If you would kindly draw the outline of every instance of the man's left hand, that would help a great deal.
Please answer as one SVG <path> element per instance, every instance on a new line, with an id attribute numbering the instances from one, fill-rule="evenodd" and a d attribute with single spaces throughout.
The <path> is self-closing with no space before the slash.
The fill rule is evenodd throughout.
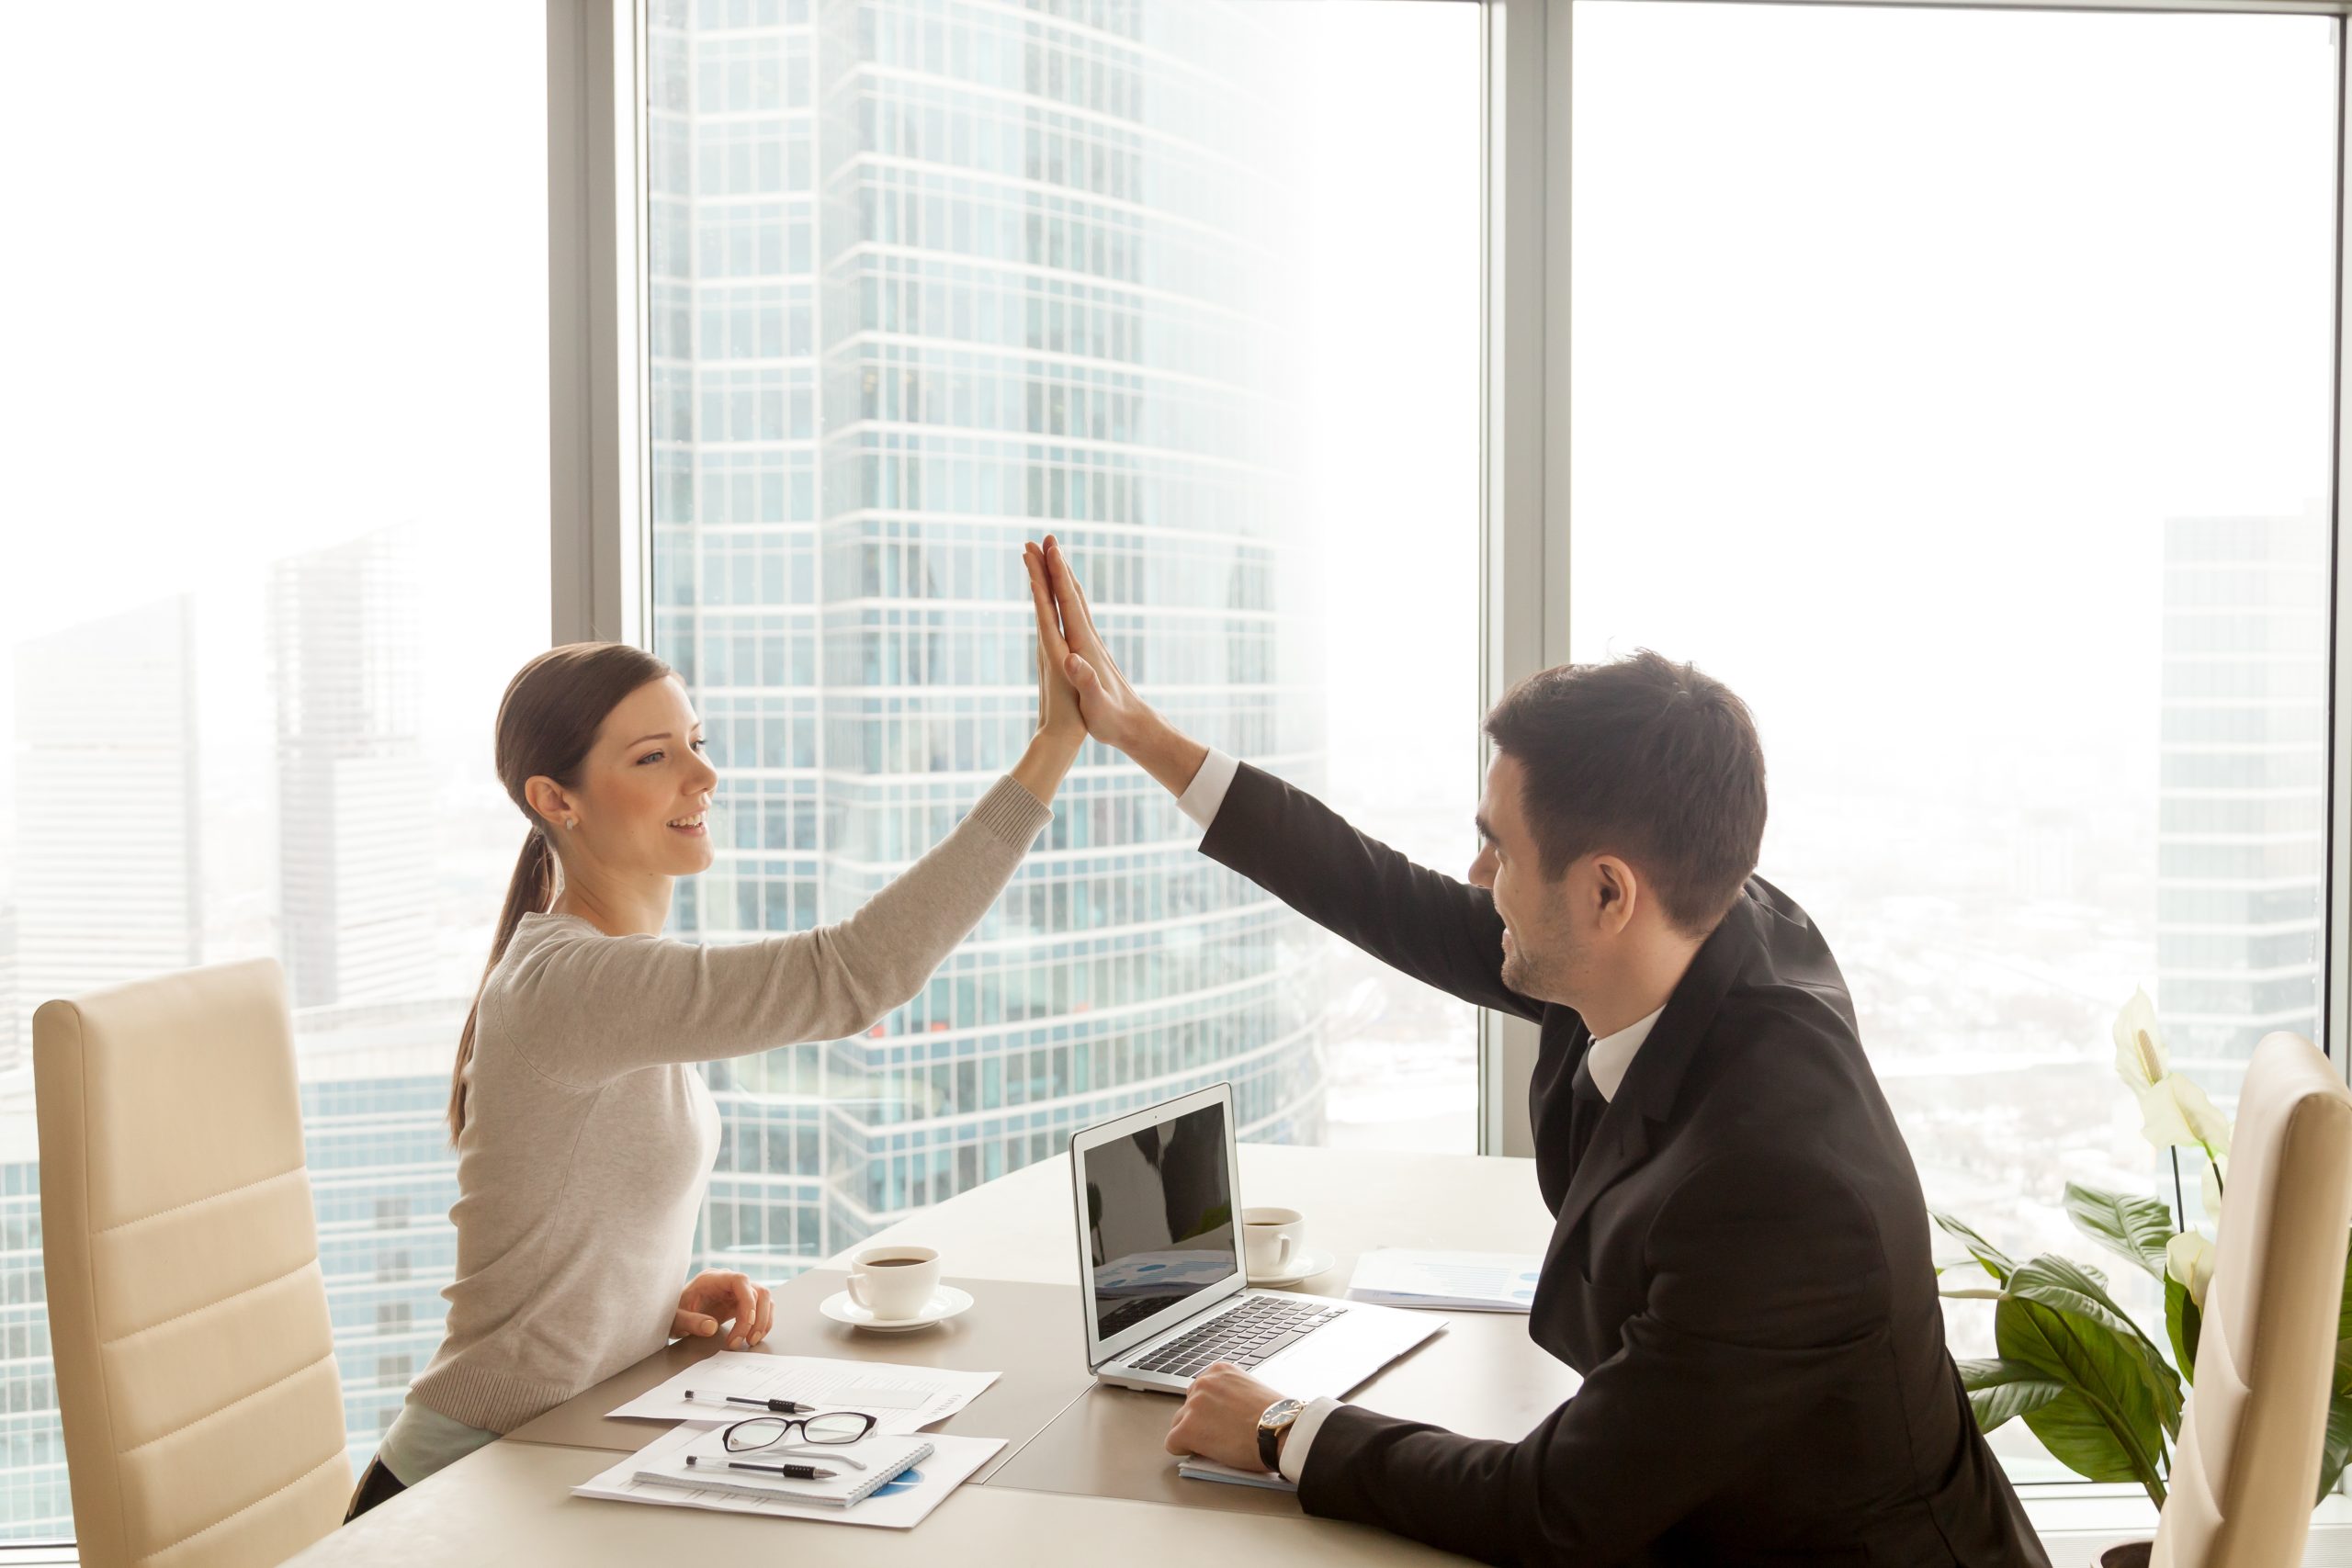
<path id="1" fill-rule="evenodd" d="M 1257 1426 L 1265 1410 L 1283 1396 L 1231 1364 L 1222 1361 L 1212 1364 L 1196 1375 L 1166 1438 L 1166 1449 L 1175 1454 L 1193 1454 L 1239 1469 L 1260 1471 L 1264 1469 L 1258 1450 Z"/>

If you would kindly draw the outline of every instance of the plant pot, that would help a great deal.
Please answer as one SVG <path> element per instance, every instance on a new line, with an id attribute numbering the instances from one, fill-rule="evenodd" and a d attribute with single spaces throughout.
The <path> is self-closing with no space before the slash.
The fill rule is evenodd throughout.
<path id="1" fill-rule="evenodd" d="M 2138 1540 L 2117 1544 L 2105 1550 L 2098 1558 L 2098 1568 L 2148 1568 L 2153 1548 L 2153 1540 Z"/>

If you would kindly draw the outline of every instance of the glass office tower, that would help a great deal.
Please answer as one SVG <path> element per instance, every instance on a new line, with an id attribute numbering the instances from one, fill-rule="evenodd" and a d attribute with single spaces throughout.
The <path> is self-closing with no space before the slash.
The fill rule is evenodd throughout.
<path id="1" fill-rule="evenodd" d="M 695 691 L 721 779 L 714 869 L 680 890 L 673 931 L 718 942 L 842 919 L 938 839 L 1020 751 L 1035 710 L 1032 622 L 1019 544 L 1051 528 L 1070 544 L 1125 666 L 1190 733 L 1316 786 L 1321 707 L 1297 566 L 1296 420 L 1272 369 L 1293 346 L 1279 123 L 1281 52 L 1250 6 L 1101 5 L 1071 16 L 996 7 L 674 0 L 653 7 L 650 41 L 655 645 Z M 710 1263 L 785 1274 L 915 1208 L 1057 1152 L 1075 1126 L 1220 1078 L 1233 1081 L 1245 1137 L 1315 1141 L 1323 1134 L 1319 944 L 1285 908 L 1195 852 L 1198 835 L 1139 770 L 1091 749 L 1009 894 L 919 996 L 864 1036 L 711 1066 L 726 1129 L 704 1235 Z"/>
<path id="2" fill-rule="evenodd" d="M 2281 1029 L 2318 1040 L 2325 826 L 2328 529 L 2324 512 L 2299 515 L 2174 519 L 2165 528 L 2157 1006 L 2175 1060 L 2227 1104 L 2233 1103 L 2244 1066 L 2262 1035 Z"/>
<path id="3" fill-rule="evenodd" d="M 271 572 L 269 615 L 276 693 L 279 919 L 289 999 L 295 1008 L 415 998 L 432 992 L 435 941 L 432 828 L 433 795 L 420 731 L 419 690 L 423 671 L 420 590 L 414 530 L 397 526 L 279 561 Z"/>

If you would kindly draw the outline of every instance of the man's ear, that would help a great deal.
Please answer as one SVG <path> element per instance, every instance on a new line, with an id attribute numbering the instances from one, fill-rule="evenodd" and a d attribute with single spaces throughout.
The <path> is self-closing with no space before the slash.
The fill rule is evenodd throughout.
<path id="1" fill-rule="evenodd" d="M 1612 933 L 1625 930 L 1640 897 L 1640 884 L 1629 863 L 1612 855 L 1600 855 L 1592 862 L 1596 880 L 1595 907 L 1601 928 Z"/>

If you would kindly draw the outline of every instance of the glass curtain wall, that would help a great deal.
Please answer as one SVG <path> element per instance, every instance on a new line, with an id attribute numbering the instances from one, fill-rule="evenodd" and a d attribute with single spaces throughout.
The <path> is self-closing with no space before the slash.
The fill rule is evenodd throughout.
<path id="1" fill-rule="evenodd" d="M 1189 733 L 1317 792 L 1421 856 L 1466 867 L 1476 790 L 1478 15 L 1468 6 L 659 0 L 649 21 L 654 649 L 686 676 L 721 774 L 713 869 L 679 891 L 673 931 L 730 942 L 842 918 L 922 852 L 1018 753 L 1034 719 L 1033 623 L 1018 550 L 1050 530 L 1065 540 L 1129 677 Z M 859 1038 L 792 1046 L 708 1068 L 727 1131 L 704 1228 L 707 1259 L 767 1276 L 793 1272 L 910 1212 L 1057 1153 L 1076 1127 L 1210 1082 L 1231 1080 L 1245 1138 L 1476 1148 L 1475 1020 L 1470 1010 L 1376 969 L 1205 857 L 1172 798 L 1125 761 L 1091 747 L 1011 890 L 919 997 Z M 1393 124 L 1398 91 L 1423 105 L 1418 126 Z"/>
<path id="2" fill-rule="evenodd" d="M 2110 1021 L 2138 987 L 2153 997 L 2175 1061 L 2229 1111 L 2253 1043 L 2274 1029 L 2320 1039 L 2336 209 L 2337 22 L 2310 17 L 1579 2 L 1575 10 L 1572 644 L 1578 659 L 1651 646 L 1724 678 L 1756 710 L 1773 778 L 1763 870 L 1810 910 L 1840 958 L 1876 1068 L 1909 1139 L 1931 1199 L 2020 1258 L 2045 1248 L 2103 1262 L 2059 1206 L 2065 1182 L 2175 1195 L 2116 1072 Z M 2067 1478 L 2014 1422 L 1996 1435 L 2019 1478 Z M 1958 1354 L 1990 1355 L 1990 1312 L 1963 1302 L 1951 1314 Z M 2151 1280 L 2120 1268 L 2114 1282 L 2143 1323 L 2163 1321 Z"/>
<path id="3" fill-rule="evenodd" d="M 545 31 L 539 8 L 420 2 L 390 11 L 241 3 L 12 8 L 0 20 L 0 170 L 23 243 L 0 248 L 12 373 L 0 380 L 0 466 L 10 475 L 0 581 L 0 1540 L 70 1538 L 74 1527 L 45 1316 L 29 1015 L 41 1002 L 195 964 L 276 956 L 287 970 L 311 1181 L 355 1472 L 438 1342 L 453 1258 L 454 1160 L 443 1121 L 455 1044 L 526 827 L 491 773 L 492 719 L 507 677 L 546 642 L 548 565 Z"/>

